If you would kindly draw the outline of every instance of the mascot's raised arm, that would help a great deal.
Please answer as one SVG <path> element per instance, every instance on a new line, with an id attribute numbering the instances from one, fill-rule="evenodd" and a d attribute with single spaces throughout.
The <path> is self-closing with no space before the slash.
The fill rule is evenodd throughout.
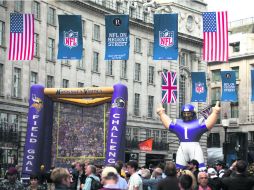
<path id="1" fill-rule="evenodd" d="M 219 101 L 217 101 L 215 106 L 210 116 L 205 120 L 204 118 L 200 119 L 197 119 L 196 113 L 193 105 L 189 104 L 184 105 L 181 109 L 181 115 L 182 119 L 177 119 L 173 120 L 165 114 L 165 109 L 160 105 L 157 110 L 157 114 L 158 114 L 165 128 L 177 135 L 179 139 L 180 143 L 177 153 L 176 160 L 176 164 L 178 168 L 185 168 L 190 160 L 194 159 L 199 162 L 199 167 L 205 167 L 204 159 L 202 150 L 199 141 L 202 135 L 209 130 L 211 130 L 216 122 L 220 112 Z"/>

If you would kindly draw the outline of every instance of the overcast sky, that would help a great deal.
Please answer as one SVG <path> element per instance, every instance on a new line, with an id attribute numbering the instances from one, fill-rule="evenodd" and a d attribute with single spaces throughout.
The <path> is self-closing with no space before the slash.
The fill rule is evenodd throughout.
<path id="1" fill-rule="evenodd" d="M 254 0 L 205 0 L 205 1 L 208 5 L 208 10 L 211 11 L 220 11 L 227 10 L 228 12 L 228 17 L 229 21 L 233 21 L 245 18 L 254 17 Z"/>

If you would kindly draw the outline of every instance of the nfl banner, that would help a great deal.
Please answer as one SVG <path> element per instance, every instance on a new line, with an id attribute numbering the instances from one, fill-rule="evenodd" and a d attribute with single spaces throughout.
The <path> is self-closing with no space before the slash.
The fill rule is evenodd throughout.
<path id="1" fill-rule="evenodd" d="M 251 82 L 252 92 L 251 101 L 254 101 L 254 70 L 251 70 Z"/>
<path id="2" fill-rule="evenodd" d="M 177 60 L 178 56 L 178 14 L 155 14 L 154 17 L 154 47 L 153 52 L 154 50 L 154 55 L 153 59 L 156 60 Z"/>
<path id="3" fill-rule="evenodd" d="M 221 101 L 226 101 L 235 102 L 237 101 L 236 86 L 236 80 L 235 71 L 221 71 L 222 85 L 222 94 Z"/>
<path id="4" fill-rule="evenodd" d="M 191 101 L 194 102 L 206 102 L 207 93 L 206 78 L 205 72 L 193 72 L 191 73 L 192 85 L 192 97 Z"/>
<path id="5" fill-rule="evenodd" d="M 107 15 L 106 17 L 105 15 L 106 35 L 106 47 L 105 60 L 128 60 L 129 56 L 129 16 L 127 15 Z"/>
<path id="6" fill-rule="evenodd" d="M 176 103 L 177 99 L 177 77 L 176 72 L 163 72 L 162 75 L 162 103 Z"/>
<path id="7" fill-rule="evenodd" d="M 59 23 L 59 38 L 58 51 L 58 55 L 57 59 L 69 59 L 78 60 L 82 59 L 83 46 L 82 31 L 82 27 L 81 16 L 79 15 L 58 15 Z"/>

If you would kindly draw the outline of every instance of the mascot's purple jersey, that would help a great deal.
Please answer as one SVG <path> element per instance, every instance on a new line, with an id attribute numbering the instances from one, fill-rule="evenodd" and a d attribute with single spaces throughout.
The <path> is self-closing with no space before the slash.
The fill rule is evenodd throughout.
<path id="1" fill-rule="evenodd" d="M 207 132 L 208 130 L 205 124 L 205 120 L 203 119 L 198 120 L 194 120 L 187 122 L 182 121 L 184 120 L 178 119 L 176 121 L 171 123 L 169 127 L 169 130 L 174 133 L 176 134 L 180 141 L 181 142 L 199 142 L 200 139 L 203 133 Z"/>

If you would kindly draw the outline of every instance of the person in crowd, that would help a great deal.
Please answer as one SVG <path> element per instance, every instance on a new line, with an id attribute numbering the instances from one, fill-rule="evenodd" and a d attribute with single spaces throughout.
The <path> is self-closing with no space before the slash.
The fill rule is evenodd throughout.
<path id="1" fill-rule="evenodd" d="M 129 174 L 131 175 L 128 183 L 128 190 L 143 190 L 143 186 L 141 177 L 138 175 L 137 171 L 138 167 L 138 163 L 135 161 L 129 161 L 127 164 L 127 169 Z"/>
<path id="2" fill-rule="evenodd" d="M 84 171 L 85 165 L 85 164 L 80 161 L 77 161 L 75 164 L 75 168 L 76 172 L 73 175 L 73 179 L 74 183 L 73 181 L 74 185 L 73 185 L 75 188 L 75 190 L 82 190 L 82 184 L 85 184 L 86 176 Z"/>
<path id="3" fill-rule="evenodd" d="M 157 188 L 158 183 L 164 178 L 162 178 L 163 170 L 160 168 L 158 167 L 154 169 L 152 175 L 150 179 L 146 179 L 144 178 L 142 179 L 143 183 L 143 187 L 146 186 L 144 187 L 148 187 L 148 189 L 152 190 L 156 190 Z"/>
<path id="4" fill-rule="evenodd" d="M 186 174 L 184 174 L 180 176 L 179 179 L 179 186 L 180 190 L 193 190 L 192 186 L 193 180 L 191 176 Z"/>
<path id="5" fill-rule="evenodd" d="M 177 152 L 176 160 L 176 164 L 178 168 L 182 169 L 186 167 L 188 161 L 192 159 L 198 160 L 200 169 L 205 167 L 203 154 L 202 149 L 199 143 L 201 136 L 209 130 L 211 130 L 216 122 L 220 111 L 219 100 L 214 107 L 212 112 L 206 120 L 202 119 L 197 119 L 197 115 L 195 111 L 195 107 L 193 105 L 189 104 L 182 106 L 181 111 L 181 115 L 182 119 L 175 119 L 173 120 L 166 115 L 165 110 L 161 105 L 158 107 L 157 112 L 165 128 L 176 134 L 180 141 L 180 145 Z"/>
<path id="6" fill-rule="evenodd" d="M 235 164 L 235 172 L 234 172 L 228 177 L 223 177 L 222 180 L 222 185 L 224 189 L 229 190 L 251 190 L 251 189 L 254 185 L 254 178 L 252 177 L 247 177 L 246 173 L 247 167 L 247 163 L 243 160 L 239 160 L 234 163 L 233 164 L 231 168 L 230 166 L 231 170 L 234 166 Z"/>
<path id="7" fill-rule="evenodd" d="M 1 182 L 0 183 L 0 189 L 3 190 L 25 190 L 25 188 L 23 184 L 19 181 L 17 179 L 18 172 L 16 168 L 12 167 L 10 167 L 7 172 L 6 175 L 7 179 L 5 179 Z"/>
<path id="8" fill-rule="evenodd" d="M 195 188 L 193 189 L 196 190 L 213 190 L 211 186 L 209 185 L 208 184 L 208 174 L 206 172 L 202 171 L 203 172 L 199 172 L 198 175 L 198 183 L 199 185 Z"/>
<path id="9" fill-rule="evenodd" d="M 189 162 L 188 163 L 188 168 L 194 175 L 197 181 L 197 177 L 199 172 L 199 162 L 197 160 L 193 159 Z"/>
<path id="10" fill-rule="evenodd" d="M 117 161 L 115 165 L 115 169 L 117 170 L 118 175 L 118 179 L 117 184 L 119 188 L 123 190 L 127 190 L 128 189 L 128 185 L 126 180 L 121 176 L 121 172 L 123 167 L 123 162 L 121 161 Z"/>
<path id="11" fill-rule="evenodd" d="M 101 175 L 102 179 L 101 181 L 103 185 L 103 188 L 100 190 L 120 190 L 121 188 L 119 187 L 117 181 L 118 183 L 119 177 L 118 179 L 118 174 L 117 170 L 113 167 L 109 166 L 110 167 L 105 167 L 103 170 Z"/>
<path id="12" fill-rule="evenodd" d="M 167 177 L 159 182 L 157 186 L 157 190 L 168 190 L 170 186 L 170 190 L 179 190 L 178 181 L 177 177 L 176 176 L 177 172 L 176 169 L 176 165 L 172 162 L 170 161 L 166 163 L 165 167 L 164 172 Z"/>
<path id="13" fill-rule="evenodd" d="M 93 165 L 87 165 L 85 171 L 85 175 L 87 176 L 85 182 L 84 186 L 83 184 L 82 186 L 82 190 L 92 190 L 92 184 L 93 180 L 95 180 L 99 182 L 100 182 L 100 178 L 97 176 L 96 175 L 96 167 Z"/>
<path id="14" fill-rule="evenodd" d="M 181 175 L 185 175 L 183 174 L 188 175 L 192 178 L 192 189 L 196 188 L 197 186 L 197 179 L 193 173 L 189 170 L 183 170 L 182 172 L 181 170 Z"/>
<path id="15" fill-rule="evenodd" d="M 147 180 L 151 178 L 151 174 L 149 169 L 141 169 L 139 170 L 140 174 L 141 178 L 142 178 L 142 182 L 145 180 Z M 142 183 L 143 185 L 143 190 L 150 190 L 150 188 L 148 184 L 146 183 L 147 184 Z"/>
<path id="16" fill-rule="evenodd" d="M 55 168 L 51 173 L 51 178 L 53 182 L 55 185 L 55 190 L 69 190 L 70 186 L 71 186 L 72 178 L 72 177 L 69 172 L 66 168 Z"/>
<path id="17" fill-rule="evenodd" d="M 213 168 L 208 168 L 207 172 L 208 174 L 209 179 L 208 177 L 208 183 L 212 188 L 214 190 L 220 190 L 222 187 L 221 180 L 217 175 L 217 173 L 215 169 Z"/>
<path id="18" fill-rule="evenodd" d="M 221 178 L 224 176 L 225 172 L 225 168 L 226 164 L 222 161 L 218 160 L 216 163 L 216 169 L 218 177 Z"/>
<path id="19" fill-rule="evenodd" d="M 34 174 L 30 175 L 30 184 L 27 189 L 28 190 L 45 190 L 47 189 L 46 186 L 42 185 L 39 184 L 39 176 Z"/>

